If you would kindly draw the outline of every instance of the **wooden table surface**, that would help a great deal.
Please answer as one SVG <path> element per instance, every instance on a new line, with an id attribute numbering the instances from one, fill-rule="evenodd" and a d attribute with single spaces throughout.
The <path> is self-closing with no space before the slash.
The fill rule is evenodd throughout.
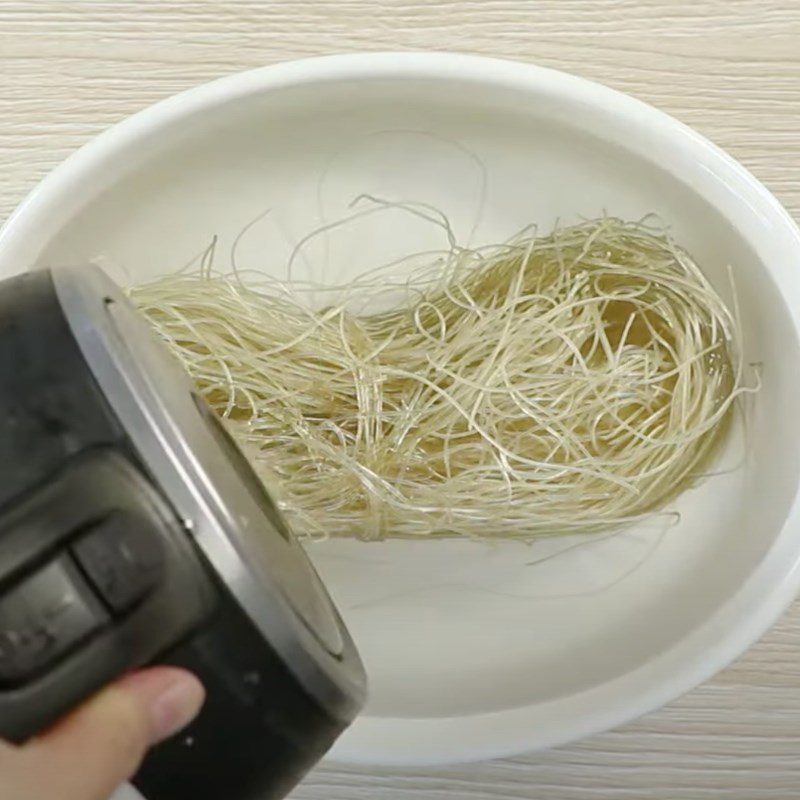
<path id="1" fill-rule="evenodd" d="M 182 89 L 234 71 L 296 57 L 341 51 L 401 49 L 447 49 L 510 57 L 559 68 L 592 78 L 651 102 L 695 127 L 738 158 L 777 195 L 795 217 L 800 219 L 800 0 L 253 0 L 202 2 L 191 0 L 0 0 L 0 221 L 47 171 L 94 134 L 142 107 Z M 668 707 L 624 728 L 552 751 L 494 762 L 441 769 L 371 770 L 326 765 L 318 769 L 292 796 L 297 800 L 589 800 L 723 800 L 787 800 L 800 797 L 800 604 L 745 656 L 713 680 Z"/>

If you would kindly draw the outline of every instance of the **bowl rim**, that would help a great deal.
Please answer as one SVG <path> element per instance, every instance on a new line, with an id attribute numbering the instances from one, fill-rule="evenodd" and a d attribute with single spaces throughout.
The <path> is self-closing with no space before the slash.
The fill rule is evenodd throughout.
<path id="1" fill-rule="evenodd" d="M 388 79 L 457 80 L 508 89 L 585 109 L 609 131 L 627 129 L 631 147 L 651 159 L 662 158 L 697 191 L 723 210 L 768 269 L 785 300 L 796 335 L 800 329 L 800 230 L 774 196 L 739 163 L 690 127 L 639 100 L 589 80 L 537 65 L 480 56 L 438 52 L 378 52 L 315 57 L 280 63 L 230 75 L 167 98 L 118 123 L 83 146 L 48 175 L 19 205 L 0 230 L 0 270 L 27 262 L 57 225 L 58 210 L 84 174 L 160 129 L 225 102 L 296 85 L 347 80 Z M 355 764 L 397 766 L 457 763 L 511 755 L 561 744 L 618 726 L 661 706 L 702 683 L 740 655 L 776 621 L 800 591 L 800 501 L 797 488 L 791 506 L 771 548 L 734 595 L 683 639 L 635 669 L 580 693 L 517 708 L 458 717 L 424 718 L 361 717 L 331 750 L 330 758 Z"/>

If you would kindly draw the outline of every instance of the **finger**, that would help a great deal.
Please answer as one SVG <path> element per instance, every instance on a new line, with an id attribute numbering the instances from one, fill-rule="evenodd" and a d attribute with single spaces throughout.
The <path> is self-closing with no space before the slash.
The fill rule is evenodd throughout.
<path id="1" fill-rule="evenodd" d="M 204 699 L 204 690 L 198 680 L 183 670 L 159 667 L 130 675 L 100 693 L 42 737 L 20 749 L 21 769 L 39 770 L 36 787 L 42 786 L 42 797 L 63 800 L 106 800 L 115 788 L 133 775 L 149 746 L 168 737 L 187 725 L 198 714 Z M 38 798 L 39 794 L 31 791 L 28 797 Z"/>

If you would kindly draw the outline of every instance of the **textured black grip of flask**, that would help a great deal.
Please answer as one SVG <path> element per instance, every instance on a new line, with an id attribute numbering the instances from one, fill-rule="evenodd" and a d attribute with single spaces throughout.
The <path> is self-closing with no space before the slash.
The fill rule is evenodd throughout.
<path id="1" fill-rule="evenodd" d="M 133 782 L 148 800 L 277 800 L 286 796 L 324 754 L 347 725 L 330 717 L 304 690 L 230 596 L 222 589 L 216 614 L 205 628 L 158 660 L 193 671 L 205 684 L 209 696 L 200 717 L 182 734 L 154 748 Z"/>
<path id="2" fill-rule="evenodd" d="M 127 448 L 124 432 L 96 383 L 68 326 L 57 298 L 49 271 L 37 271 L 16 276 L 0 283 L 0 509 L 23 493 L 31 490 L 61 467 L 68 459 L 89 448 L 105 445 Z"/>

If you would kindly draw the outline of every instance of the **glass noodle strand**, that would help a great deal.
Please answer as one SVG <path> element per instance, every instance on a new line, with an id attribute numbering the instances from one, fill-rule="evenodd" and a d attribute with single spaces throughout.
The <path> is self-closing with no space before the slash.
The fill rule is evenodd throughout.
<path id="1" fill-rule="evenodd" d="M 244 273 L 222 274 L 209 269 L 173 274 L 131 290 L 131 297 L 230 428 L 298 535 L 365 538 L 447 536 L 522 538 L 597 530 L 635 520 L 663 506 L 697 477 L 724 430 L 732 403 L 747 387 L 743 384 L 740 340 L 735 319 L 692 258 L 666 235 L 652 226 L 606 217 L 538 236 L 529 229 L 502 246 L 467 249 L 456 246 L 400 278 L 388 268 L 369 272 L 348 286 L 323 289 Z M 309 290 L 329 293 L 330 303 L 320 308 L 307 299 Z M 402 299 L 384 311 L 353 311 L 381 307 L 399 292 Z"/>

